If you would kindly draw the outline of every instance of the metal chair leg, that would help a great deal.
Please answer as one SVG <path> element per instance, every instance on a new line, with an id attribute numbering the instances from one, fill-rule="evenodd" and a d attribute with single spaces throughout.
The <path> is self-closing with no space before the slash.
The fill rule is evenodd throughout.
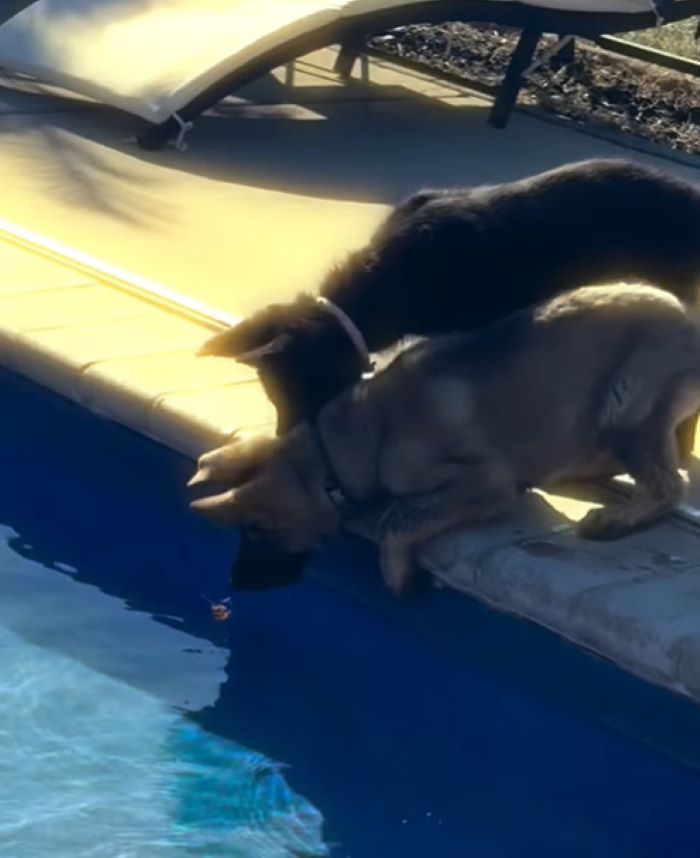
<path id="1" fill-rule="evenodd" d="M 564 34 L 559 34 L 559 42 L 562 46 L 551 59 L 551 65 L 553 69 L 557 70 L 563 67 L 568 66 L 574 63 L 576 57 L 575 46 L 575 39 Z"/>
<path id="2" fill-rule="evenodd" d="M 507 71 L 489 115 L 489 124 L 496 128 L 504 128 L 507 124 L 517 99 L 522 83 L 522 74 L 531 63 L 536 49 L 542 35 L 540 31 L 526 29 L 522 33 L 512 57 Z"/>
<path id="3" fill-rule="evenodd" d="M 355 41 L 342 44 L 334 66 L 335 73 L 344 78 L 350 78 L 356 61 L 360 56 L 361 52 L 358 47 Z"/>

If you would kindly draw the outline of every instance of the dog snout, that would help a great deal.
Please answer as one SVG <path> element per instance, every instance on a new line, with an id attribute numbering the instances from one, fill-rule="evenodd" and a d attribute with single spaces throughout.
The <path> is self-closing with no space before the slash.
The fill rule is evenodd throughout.
<path id="1" fill-rule="evenodd" d="M 302 553 L 294 554 L 284 551 L 276 541 L 257 528 L 246 528 L 242 533 L 238 555 L 231 570 L 230 581 L 232 589 L 242 591 L 260 591 L 293 584 L 301 579 L 307 555 Z"/>

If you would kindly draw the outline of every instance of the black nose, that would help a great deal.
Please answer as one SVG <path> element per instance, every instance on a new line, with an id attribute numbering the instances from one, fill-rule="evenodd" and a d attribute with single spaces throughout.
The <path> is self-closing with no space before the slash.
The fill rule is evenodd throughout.
<path id="1" fill-rule="evenodd" d="M 291 554 L 280 549 L 272 540 L 243 530 L 238 555 L 231 570 L 230 581 L 232 589 L 240 591 L 259 591 L 293 584 L 301 579 L 307 554 Z"/>

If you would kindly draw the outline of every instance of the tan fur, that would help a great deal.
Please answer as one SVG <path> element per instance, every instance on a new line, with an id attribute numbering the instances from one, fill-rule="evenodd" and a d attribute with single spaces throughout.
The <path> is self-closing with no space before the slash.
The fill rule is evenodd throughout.
<path id="1" fill-rule="evenodd" d="M 636 480 L 630 499 L 587 515 L 580 524 L 579 533 L 587 538 L 612 539 L 649 525 L 670 510 L 682 495 L 676 433 L 700 403 L 700 326 L 674 297 L 655 288 L 616 285 L 612 287 L 587 287 L 553 299 L 474 335 L 459 335 L 423 342 L 406 349 L 382 371 L 333 400 L 321 412 L 318 424 L 334 475 L 355 504 L 386 498 L 390 501 L 382 518 L 381 559 L 384 578 L 395 593 L 405 592 L 414 574 L 417 552 L 428 541 L 453 528 L 504 513 L 522 489 L 549 481 L 629 472 Z M 310 428 L 303 425 L 285 437 L 229 446 L 202 459 L 197 481 L 229 484 L 227 491 L 192 504 L 211 519 L 263 529 L 289 551 L 309 550 L 341 524 L 342 517 L 327 493 L 328 465 Z"/>

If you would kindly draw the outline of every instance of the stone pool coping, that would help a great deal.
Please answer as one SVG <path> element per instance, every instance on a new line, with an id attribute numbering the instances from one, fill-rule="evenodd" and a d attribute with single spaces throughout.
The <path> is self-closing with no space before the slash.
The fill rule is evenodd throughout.
<path id="1" fill-rule="evenodd" d="M 13 224 L 0 221 L 0 263 L 4 274 L 0 290 L 0 360 L 2 364 L 89 409 L 193 458 L 227 438 L 235 430 L 272 432 L 275 413 L 251 371 L 226 360 L 195 357 L 196 348 L 210 333 L 235 319 L 155 283 L 136 277 Z M 503 611 L 534 622 L 648 680 L 700 701 L 700 545 L 693 499 L 669 521 L 644 534 L 603 546 L 580 542 L 571 533 L 571 523 L 603 495 L 581 498 L 532 494 L 509 521 L 455 534 L 432 545 L 421 558 L 438 585 L 451 587 Z M 356 521 L 351 529 L 373 539 L 373 521 Z"/>
<path id="2" fill-rule="evenodd" d="M 150 281 L 131 275 L 21 227 L 0 220 L 0 264 L 4 273 L 0 289 L 0 360 L 7 367 L 98 413 L 159 441 L 188 456 L 195 457 L 239 428 L 265 431 L 274 424 L 274 413 L 252 371 L 225 359 L 195 357 L 196 349 L 212 332 L 236 320 Z"/>

